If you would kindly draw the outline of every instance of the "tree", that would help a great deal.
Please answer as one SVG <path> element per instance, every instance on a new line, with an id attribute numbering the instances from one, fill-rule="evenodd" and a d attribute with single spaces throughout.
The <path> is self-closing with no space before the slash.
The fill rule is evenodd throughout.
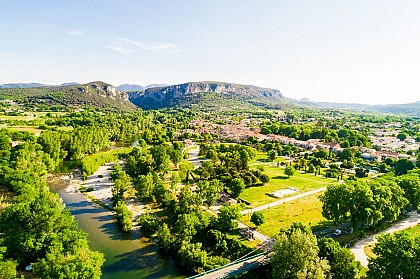
<path id="1" fill-rule="evenodd" d="M 207 253 L 206 251 L 201 249 L 202 247 L 202 243 L 193 243 L 185 242 L 186 241 L 182 242 L 180 250 L 179 249 L 178 254 L 181 260 L 181 264 L 191 270 L 198 271 L 200 271 L 200 268 L 204 267 L 206 263 L 207 259 Z"/>
<path id="2" fill-rule="evenodd" d="M 256 225 L 257 227 L 265 223 L 265 219 L 264 215 L 259 211 L 254 212 L 251 216 L 251 217 L 250 221 Z"/>
<path id="3" fill-rule="evenodd" d="M 260 175 L 259 179 L 263 185 L 266 183 L 267 183 L 271 180 L 270 179 L 268 175 L 264 173 L 265 174 L 261 174 L 261 177 Z"/>
<path id="4" fill-rule="evenodd" d="M 273 150 L 268 151 L 267 155 L 270 161 L 274 161 L 278 155 L 277 154 L 276 150 L 272 149 Z"/>
<path id="5" fill-rule="evenodd" d="M 181 178 L 185 178 L 185 181 L 188 182 L 189 180 L 189 176 L 192 170 L 193 172 L 194 168 L 194 165 L 190 162 L 186 160 L 184 160 L 180 162 L 179 167 L 179 171 Z"/>
<path id="6" fill-rule="evenodd" d="M 294 175 L 295 169 L 292 165 L 288 165 L 288 167 L 287 165 L 284 171 L 284 175 L 285 174 L 289 177 Z"/>
<path id="7" fill-rule="evenodd" d="M 405 174 L 407 174 L 408 171 L 413 169 L 414 167 L 414 163 L 409 160 L 405 158 L 402 158 L 395 162 L 394 169 L 397 176 Z"/>
<path id="8" fill-rule="evenodd" d="M 403 189 L 405 193 L 405 197 L 409 200 L 410 204 L 414 206 L 417 210 L 420 210 L 420 174 L 414 173 L 409 173 L 411 174 L 403 175 L 397 178 L 397 182 L 399 186 Z"/>
<path id="9" fill-rule="evenodd" d="M 167 155 L 166 148 L 165 146 L 161 144 L 162 145 L 157 145 L 151 148 L 150 152 L 153 158 L 154 162 L 153 166 L 157 173 L 158 172 L 167 173 L 169 170 L 169 163 L 170 157 L 171 156 Z"/>
<path id="10" fill-rule="evenodd" d="M 0 278 L 3 279 L 15 279 L 17 271 L 16 273 L 17 262 L 16 262 L 12 260 L 6 260 L 6 262 L 3 258 L 3 254 L 6 250 L 6 247 L 0 247 Z"/>
<path id="11" fill-rule="evenodd" d="M 118 174 L 115 176 L 113 176 L 114 181 L 114 185 L 111 190 L 112 192 L 112 197 L 114 207 L 119 201 L 122 201 L 124 195 L 126 191 L 127 191 L 131 184 L 131 177 L 124 171 L 118 171 Z"/>
<path id="12" fill-rule="evenodd" d="M 165 223 L 164 223 L 158 227 L 157 233 L 157 237 L 158 245 L 168 251 L 172 248 L 172 244 L 173 240 L 172 239 L 170 230 L 167 224 Z"/>
<path id="13" fill-rule="evenodd" d="M 240 210 L 237 206 L 233 206 L 226 204 L 224 204 L 219 210 L 218 216 L 217 217 L 213 222 L 213 226 L 217 229 L 223 232 L 226 232 L 237 228 L 238 224 L 237 221 L 240 217 Z"/>
<path id="14" fill-rule="evenodd" d="M 375 279 L 384 278 L 411 278 L 416 279 L 420 278 L 419 269 L 420 271 L 420 237 L 415 238 L 410 236 L 405 232 L 399 232 L 401 233 L 388 234 L 384 234 L 378 237 L 378 241 L 373 249 L 373 253 L 378 257 L 369 259 L 367 278 Z"/>
<path id="15" fill-rule="evenodd" d="M 400 141 L 404 141 L 408 136 L 408 134 L 406 133 L 399 133 L 397 136 L 397 137 Z"/>
<path id="16" fill-rule="evenodd" d="M 236 178 L 232 180 L 231 181 L 228 185 L 230 195 L 234 198 L 238 198 L 245 188 L 245 184 L 243 180 L 240 178 Z"/>
<path id="17" fill-rule="evenodd" d="M 101 267 L 104 261 L 105 261 L 103 255 L 97 252 L 91 251 L 87 248 L 80 248 L 72 253 L 62 253 L 59 251 L 53 250 L 51 253 L 47 254 L 45 258 L 33 264 L 34 274 L 40 278 L 53 279 L 57 278 L 92 279 L 99 279 L 101 276 Z"/>
<path id="18" fill-rule="evenodd" d="M 327 260 L 331 268 L 328 274 L 329 274 L 331 278 L 344 279 L 349 279 L 358 278 L 361 267 L 359 263 L 355 261 L 355 257 L 350 250 L 340 246 L 338 242 L 331 238 L 319 238 L 318 241 L 319 253 L 319 257 Z"/>
<path id="19" fill-rule="evenodd" d="M 134 182 L 136 191 L 136 195 L 141 199 L 152 199 L 155 187 L 155 178 L 153 173 L 151 172 L 150 172 L 145 175 L 141 175 L 136 178 Z"/>
<path id="20" fill-rule="evenodd" d="M 132 227 L 132 213 L 127 207 L 125 203 L 121 201 L 119 201 L 116 205 L 114 209 L 117 214 L 117 220 L 122 232 L 127 232 L 131 231 Z"/>
<path id="21" fill-rule="evenodd" d="M 211 206 L 215 203 L 219 196 L 218 194 L 220 191 L 222 187 L 220 182 L 216 179 L 215 179 L 211 181 L 210 182 L 201 180 L 197 183 L 197 187 L 199 188 L 199 192 L 201 196 L 202 199 L 206 200 L 206 205 Z"/>
<path id="22" fill-rule="evenodd" d="M 310 231 L 310 230 L 301 224 L 294 223 L 289 229 L 282 229 L 278 236 L 275 239 L 274 247 L 272 248 L 273 254 L 270 260 L 273 271 L 272 277 L 275 278 L 325 278 L 330 268 L 327 261 L 319 258 L 318 254 L 319 250 L 316 238 Z"/>

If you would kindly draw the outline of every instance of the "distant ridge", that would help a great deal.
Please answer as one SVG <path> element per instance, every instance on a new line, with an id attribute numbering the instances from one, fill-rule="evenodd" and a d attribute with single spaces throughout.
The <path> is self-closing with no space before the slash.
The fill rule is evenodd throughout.
<path id="1" fill-rule="evenodd" d="M 272 89 L 259 87 L 251 85 L 244 85 L 224 82 L 205 81 L 201 82 L 192 82 L 181 84 L 146 89 L 143 91 L 129 92 L 129 98 L 131 102 L 144 109 L 156 109 L 168 107 L 186 107 L 197 106 L 204 109 L 214 107 L 224 107 L 228 108 L 252 106 L 277 107 L 291 104 L 290 100 L 284 97 L 280 91 Z"/>
<path id="2" fill-rule="evenodd" d="M 168 86 L 165 84 L 152 84 L 145 86 L 134 84 L 123 84 L 116 87 L 117 90 L 128 92 L 133 91 L 143 91 L 149 88 L 159 87 Z"/>
<path id="3" fill-rule="evenodd" d="M 30 88 L 37 87 L 46 86 L 48 85 L 37 83 L 9 83 L 5 84 L 1 84 L 0 86 L 0 90 L 2 88 Z"/>
<path id="4" fill-rule="evenodd" d="M 127 93 L 118 90 L 112 85 L 100 81 L 96 81 L 85 84 L 75 84 L 60 86 L 50 86 L 44 85 L 39 87 L 21 88 L 0 88 L 0 99 L 9 99 L 25 105 L 34 107 L 45 106 L 50 106 L 80 108 L 88 108 L 90 107 L 111 110 L 125 111 L 135 109 L 135 107 L 128 99 Z"/>
<path id="5" fill-rule="evenodd" d="M 323 108 L 342 109 L 362 111 L 371 112 L 388 113 L 395 114 L 403 114 L 413 116 L 420 117 L 420 101 L 410 103 L 402 104 L 373 105 L 353 103 L 342 103 L 322 102 L 318 102 L 312 101 L 306 98 L 296 101 L 296 102 L 302 105 L 313 107 Z"/>

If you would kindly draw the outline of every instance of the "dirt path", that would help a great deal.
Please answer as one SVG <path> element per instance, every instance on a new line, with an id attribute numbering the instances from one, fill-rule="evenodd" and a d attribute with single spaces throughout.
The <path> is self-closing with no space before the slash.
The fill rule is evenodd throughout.
<path id="1" fill-rule="evenodd" d="M 355 244 L 351 249 L 350 247 L 351 252 L 355 255 L 357 261 L 358 259 L 364 267 L 368 267 L 368 258 L 365 253 L 364 248 L 366 245 L 376 243 L 377 239 L 375 238 L 379 235 L 383 233 L 393 233 L 413 226 L 420 223 L 420 215 L 416 212 L 409 212 L 409 217 L 405 219 L 398 222 L 389 228 L 385 230 L 370 236 L 355 243 Z"/>

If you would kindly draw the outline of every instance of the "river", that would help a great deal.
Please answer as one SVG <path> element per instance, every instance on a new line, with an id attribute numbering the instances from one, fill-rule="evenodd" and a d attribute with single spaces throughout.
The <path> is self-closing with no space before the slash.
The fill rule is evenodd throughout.
<path id="1" fill-rule="evenodd" d="M 115 278 L 121 279 L 136 278 L 185 278 L 177 263 L 173 259 L 158 252 L 157 247 L 146 238 L 141 238 L 140 232 L 133 232 L 129 234 L 124 234 L 120 232 L 114 215 L 108 210 L 92 203 L 87 200 L 83 194 L 79 193 L 66 192 L 68 181 L 61 180 L 49 184 L 51 191 L 59 194 L 62 199 L 72 214 L 79 223 L 80 228 L 89 234 L 88 238 L 90 242 L 91 249 L 102 252 L 105 256 L 106 261 L 102 268 L 102 279 Z"/>

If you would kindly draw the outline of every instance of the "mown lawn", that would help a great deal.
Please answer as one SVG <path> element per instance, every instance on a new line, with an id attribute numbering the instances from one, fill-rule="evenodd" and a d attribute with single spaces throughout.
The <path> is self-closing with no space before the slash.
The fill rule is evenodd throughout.
<path id="1" fill-rule="evenodd" d="M 322 204 L 317 197 L 320 195 L 312 195 L 310 196 L 304 197 L 275 207 L 260 211 L 265 216 L 265 223 L 256 230 L 271 237 L 277 234 L 281 228 L 290 226 L 294 222 L 299 221 L 309 226 L 315 225 L 322 221 L 327 221 L 322 215 Z M 240 221 L 252 227 L 255 227 L 249 220 L 250 216 L 245 214 Z"/>
<path id="2" fill-rule="evenodd" d="M 259 186 L 246 188 L 239 197 L 251 203 L 251 207 L 255 207 L 276 201 L 278 199 L 269 196 L 266 194 L 279 190 L 285 189 L 289 187 L 293 187 L 301 190 L 296 194 L 320 188 L 336 182 L 336 181 L 319 176 L 315 176 L 312 174 L 303 174 L 296 171 L 294 175 L 289 178 L 284 174 L 284 168 L 275 167 L 266 165 L 264 168 L 264 172 L 270 177 L 270 181 L 263 186 Z"/>

